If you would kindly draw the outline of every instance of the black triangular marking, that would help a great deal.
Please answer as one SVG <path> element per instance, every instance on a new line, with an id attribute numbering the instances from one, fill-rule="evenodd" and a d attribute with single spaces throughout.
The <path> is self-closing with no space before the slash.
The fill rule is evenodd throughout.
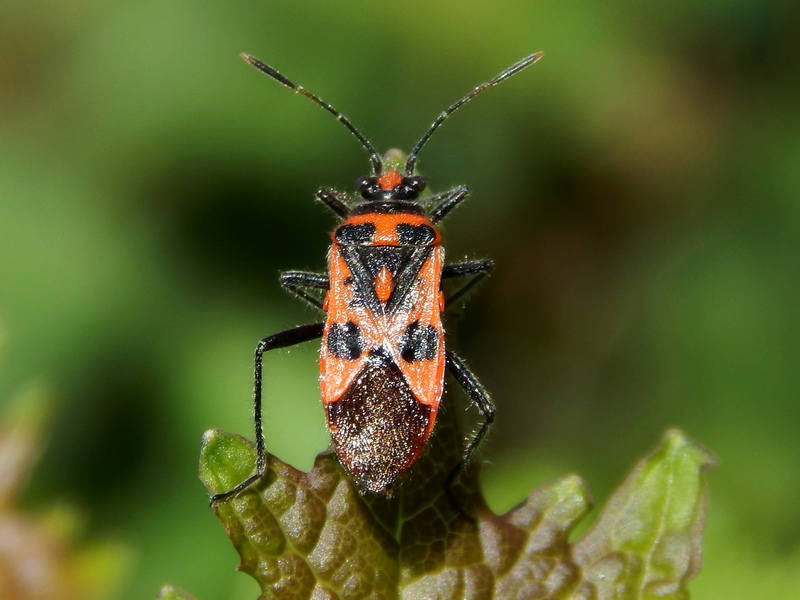
<path id="1" fill-rule="evenodd" d="M 374 247 L 340 246 L 339 251 L 353 276 L 356 301 L 362 302 L 374 313 L 385 312 L 391 314 L 402 306 L 422 267 L 432 251 L 432 247 L 409 247 L 387 246 Z M 383 309 L 375 290 L 375 280 L 380 270 L 384 267 L 393 275 L 395 286 Z"/>

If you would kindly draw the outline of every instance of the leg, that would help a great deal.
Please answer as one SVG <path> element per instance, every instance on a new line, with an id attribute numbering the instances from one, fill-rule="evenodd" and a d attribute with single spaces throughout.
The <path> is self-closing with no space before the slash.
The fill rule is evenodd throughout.
<path id="1" fill-rule="evenodd" d="M 308 289 L 321 290 L 329 290 L 329 279 L 327 275 L 318 273 L 299 271 L 289 271 L 280 274 L 279 282 L 282 286 L 315 307 L 321 309 L 323 304 L 321 299 L 307 291 Z"/>
<path id="2" fill-rule="evenodd" d="M 486 434 L 495 417 L 495 406 L 489 395 L 477 379 L 460 358 L 450 351 L 446 351 L 446 365 L 448 369 L 466 393 L 472 403 L 476 405 L 483 418 L 483 422 L 466 445 L 461 459 L 447 477 L 445 484 L 448 495 L 455 479 L 467 465 Z"/>
<path id="3" fill-rule="evenodd" d="M 262 423 L 262 372 L 263 354 L 270 350 L 291 346 L 322 337 L 324 323 L 314 323 L 293 328 L 262 339 L 257 345 L 255 350 L 254 371 L 254 416 L 257 458 L 256 472 L 251 476 L 228 491 L 211 496 L 211 503 L 223 500 L 235 495 L 247 488 L 254 482 L 264 475 L 266 468 L 266 455 Z"/>
<path id="4" fill-rule="evenodd" d="M 458 289 L 445 299 L 445 305 L 450 304 L 462 296 L 493 270 L 494 264 L 492 260 L 486 259 L 478 260 L 467 261 L 445 265 L 442 271 L 441 279 L 461 277 L 470 277 L 463 286 Z"/>
<path id="5" fill-rule="evenodd" d="M 337 192 L 329 188 L 321 188 L 316 192 L 316 197 L 330 208 L 336 214 L 343 219 L 347 217 L 350 211 L 349 204 L 349 200 L 346 195 Z"/>
<path id="6" fill-rule="evenodd" d="M 440 221 L 469 195 L 469 190 L 464 186 L 460 186 L 451 190 L 433 196 L 427 200 L 433 206 L 429 211 L 429 217 L 434 224 Z"/>

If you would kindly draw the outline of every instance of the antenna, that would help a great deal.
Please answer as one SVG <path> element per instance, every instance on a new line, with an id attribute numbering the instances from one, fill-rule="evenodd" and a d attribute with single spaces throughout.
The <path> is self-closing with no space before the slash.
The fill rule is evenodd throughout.
<path id="1" fill-rule="evenodd" d="M 335 116 L 359 141 L 370 154 L 374 176 L 381 174 L 383 166 L 381 157 L 371 144 L 355 127 L 346 116 L 341 113 L 331 105 L 327 103 L 301 86 L 298 86 L 275 69 L 256 58 L 246 53 L 242 53 L 241 57 L 260 71 L 270 77 L 276 80 L 283 85 L 308 98 Z"/>
<path id="2" fill-rule="evenodd" d="M 420 150 L 432 135 L 453 112 L 484 91 L 498 84 L 531 65 L 537 61 L 543 56 L 544 52 L 537 52 L 517 62 L 503 71 L 491 80 L 478 86 L 473 90 L 453 104 L 439 115 L 415 146 L 409 155 L 406 164 L 406 175 L 409 176 L 413 175 L 417 156 Z"/>

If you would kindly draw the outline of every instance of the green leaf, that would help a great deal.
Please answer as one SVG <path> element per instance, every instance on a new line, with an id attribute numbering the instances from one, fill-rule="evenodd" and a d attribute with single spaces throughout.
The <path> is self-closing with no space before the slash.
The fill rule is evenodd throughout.
<path id="1" fill-rule="evenodd" d="M 639 462 L 610 500 L 594 526 L 574 548 L 575 561 L 582 567 L 585 580 L 598 589 L 598 598 L 684 599 L 688 597 L 684 583 L 698 572 L 701 564 L 701 547 L 707 503 L 707 491 L 702 473 L 717 464 L 717 459 L 707 451 L 689 441 L 680 431 L 670 430 L 665 435 L 660 446 L 651 454 Z"/>
<path id="2" fill-rule="evenodd" d="M 264 598 L 549 598 L 590 599 L 687 598 L 685 582 L 698 571 L 706 493 L 700 474 L 714 462 L 712 457 L 676 432 L 668 432 L 658 450 L 638 464 L 585 538 L 571 546 L 567 536 L 590 508 L 589 492 L 580 478 L 569 476 L 533 491 L 524 503 L 501 517 L 487 509 L 478 487 L 476 468 L 467 469 L 454 488 L 455 504 L 442 484 L 458 453 L 458 432 L 446 419 L 426 451 L 391 499 L 361 494 L 330 453 L 319 455 L 311 472 L 303 473 L 270 456 L 266 476 L 236 497 L 215 504 L 214 508 L 241 558 L 240 569 L 257 579 Z M 204 435 L 200 476 L 212 494 L 230 489 L 253 472 L 256 450 L 245 438 L 213 430 Z"/>

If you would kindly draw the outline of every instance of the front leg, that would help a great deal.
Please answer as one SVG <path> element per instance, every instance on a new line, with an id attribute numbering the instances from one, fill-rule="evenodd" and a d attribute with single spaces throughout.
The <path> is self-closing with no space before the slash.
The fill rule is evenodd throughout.
<path id="1" fill-rule="evenodd" d="M 254 417 L 257 457 L 256 472 L 231 490 L 213 495 L 210 499 L 212 503 L 226 499 L 239 493 L 247 488 L 265 474 L 267 464 L 262 422 L 263 354 L 268 351 L 291 346 L 322 337 L 324 326 L 323 322 L 300 326 L 263 338 L 256 346 L 254 362 Z"/>
<path id="2" fill-rule="evenodd" d="M 350 210 L 350 203 L 349 199 L 346 195 L 329 188 L 320 188 L 316 193 L 316 197 L 325 204 L 336 214 L 343 219 L 348 217 Z"/>
<path id="3" fill-rule="evenodd" d="M 460 186 L 451 190 L 437 194 L 427 199 L 426 203 L 431 207 L 428 212 L 431 223 L 437 223 L 443 219 L 446 215 L 460 204 L 469 195 L 469 190 L 464 186 Z"/>

